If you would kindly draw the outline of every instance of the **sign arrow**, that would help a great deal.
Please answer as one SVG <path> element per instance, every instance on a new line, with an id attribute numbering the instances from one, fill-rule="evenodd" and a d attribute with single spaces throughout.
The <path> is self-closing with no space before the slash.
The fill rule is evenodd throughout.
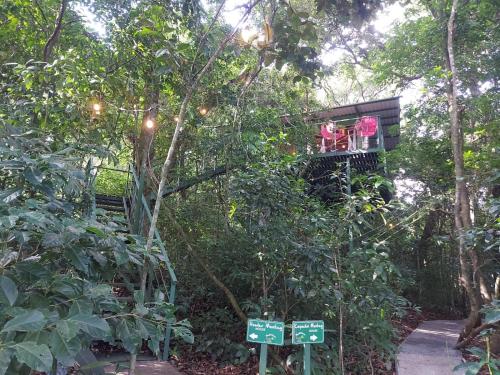
<path id="1" fill-rule="evenodd" d="M 311 341 L 315 342 L 318 338 L 316 335 L 311 335 L 313 336 L 310 336 Z"/>
<path id="2" fill-rule="evenodd" d="M 257 339 L 258 337 L 258 335 L 254 333 L 250 334 L 249 337 L 253 340 Z"/>

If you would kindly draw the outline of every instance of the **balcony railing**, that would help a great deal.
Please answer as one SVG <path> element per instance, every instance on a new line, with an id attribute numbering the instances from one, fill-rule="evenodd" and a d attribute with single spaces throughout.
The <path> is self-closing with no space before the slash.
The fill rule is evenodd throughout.
<path id="1" fill-rule="evenodd" d="M 375 116 L 365 116 L 361 117 L 334 121 L 326 119 L 319 123 L 314 124 L 317 128 L 317 133 L 315 134 L 316 146 L 316 153 L 327 155 L 344 155 L 358 153 L 378 152 L 384 149 L 384 142 L 383 133 L 379 117 Z"/>

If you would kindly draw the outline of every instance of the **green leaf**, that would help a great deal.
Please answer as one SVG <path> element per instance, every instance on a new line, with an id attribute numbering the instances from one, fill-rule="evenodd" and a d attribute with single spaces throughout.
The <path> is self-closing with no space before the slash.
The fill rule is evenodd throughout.
<path id="1" fill-rule="evenodd" d="M 100 229 L 96 227 L 92 226 L 90 226 L 86 228 L 86 230 L 88 233 L 92 233 L 96 235 L 101 238 L 105 238 L 106 237 L 106 233 Z"/>
<path id="2" fill-rule="evenodd" d="M 106 284 L 100 284 L 93 287 L 85 293 L 91 298 L 95 298 L 112 294 L 112 290 L 110 286 Z"/>
<path id="3" fill-rule="evenodd" d="M 59 293 L 70 299 L 76 298 L 79 293 L 77 289 L 77 285 L 76 285 L 67 279 L 61 279 L 53 282 L 52 287 L 52 291 Z"/>
<path id="4" fill-rule="evenodd" d="M 144 292 L 140 291 L 141 290 L 137 290 L 133 293 L 134 295 L 134 299 L 137 304 L 142 305 L 144 304 Z"/>
<path id="5" fill-rule="evenodd" d="M 136 328 L 134 323 L 125 319 L 122 319 L 116 328 L 116 332 L 117 336 L 122 342 L 123 347 L 130 353 L 136 353 L 138 349 L 142 342 L 142 338 L 138 335 L 138 331 Z"/>
<path id="6" fill-rule="evenodd" d="M 84 251 L 83 249 L 79 249 L 74 247 L 70 247 L 72 248 L 66 249 L 65 253 L 68 258 L 71 262 L 75 268 L 86 273 L 88 273 L 88 268 L 90 261 L 90 259 Z"/>
<path id="7" fill-rule="evenodd" d="M 43 179 L 43 175 L 41 171 L 33 167 L 27 167 L 24 172 L 24 176 L 28 182 L 29 182 L 33 185 L 36 186 L 42 183 Z"/>
<path id="8" fill-rule="evenodd" d="M 147 339 L 150 337 L 154 337 L 158 338 L 158 339 L 162 337 L 163 331 L 162 326 L 140 318 L 136 316 L 135 321 L 135 323 L 138 331 L 142 339 Z"/>
<path id="9" fill-rule="evenodd" d="M 158 338 L 154 337 L 150 338 L 149 337 L 147 344 L 148 344 L 148 348 L 156 355 L 158 356 L 160 351 L 160 341 Z"/>
<path id="10" fill-rule="evenodd" d="M 11 306 L 13 306 L 18 296 L 18 291 L 15 283 L 9 278 L 5 276 L 0 276 L 0 303 L 2 303 L 6 302 Z"/>
<path id="11" fill-rule="evenodd" d="M 456 371 L 465 369 L 466 370 L 465 375 L 474 375 L 478 374 L 479 371 L 483 365 L 483 363 L 481 362 L 467 362 L 457 366 L 453 369 L 454 373 Z"/>
<path id="12" fill-rule="evenodd" d="M 173 326 L 173 331 L 175 335 L 175 336 L 180 337 L 186 342 L 192 344 L 194 343 L 194 336 L 192 332 L 188 323 L 183 321 L 179 321 L 181 322 L 177 322 L 177 324 Z"/>
<path id="13" fill-rule="evenodd" d="M 81 314 L 77 314 L 70 317 L 67 320 L 78 324 L 80 330 L 85 332 L 94 338 L 103 339 L 110 333 L 110 328 L 108 324 L 105 320 L 94 315 Z"/>
<path id="14" fill-rule="evenodd" d="M 50 347 L 56 359 L 66 366 L 72 366 L 75 362 L 75 357 L 81 349 L 81 342 L 79 338 L 75 337 L 68 341 L 64 336 L 62 336 L 58 330 L 54 330 L 51 334 L 49 342 Z"/>
<path id="15" fill-rule="evenodd" d="M 491 311 L 488 311 L 485 315 L 484 321 L 487 323 L 491 324 L 496 323 L 500 321 L 500 308 L 499 310 L 498 308 Z"/>
<path id="16" fill-rule="evenodd" d="M 12 358 L 13 353 L 11 350 L 7 349 L 4 349 L 0 350 L 0 375 L 4 375 L 6 372 L 8 368 L 11 361 L 11 356 Z"/>
<path id="17" fill-rule="evenodd" d="M 43 266 L 36 262 L 28 261 L 23 261 L 16 264 L 16 271 L 24 278 L 29 282 L 33 282 L 37 281 L 41 279 L 45 279 L 49 277 L 49 272 Z"/>
<path id="18" fill-rule="evenodd" d="M 113 248 L 113 252 L 117 265 L 120 266 L 127 263 L 129 260 L 129 255 L 125 249 L 119 249 L 115 248 L 114 250 Z"/>
<path id="19" fill-rule="evenodd" d="M 13 348 L 16 353 L 15 355 L 18 361 L 25 364 L 31 368 L 37 371 L 43 371 L 48 372 L 51 370 L 53 359 L 52 355 L 47 345 L 43 344 L 39 345 L 33 342 L 27 341 L 13 345 Z"/>
<path id="20" fill-rule="evenodd" d="M 147 36 L 153 34 L 155 34 L 155 31 L 145 26 L 141 28 L 141 29 L 137 34 L 141 36 Z"/>
<path id="21" fill-rule="evenodd" d="M 30 332 L 37 331 L 41 329 L 45 325 L 46 321 L 45 317 L 40 311 L 36 310 L 32 310 L 25 313 L 19 315 L 8 321 L 3 327 L 2 332 L 11 332 L 15 331 Z"/>
<path id="22" fill-rule="evenodd" d="M 73 316 L 79 314 L 88 315 L 92 315 L 93 310 L 93 306 L 92 302 L 84 299 L 82 299 L 74 301 L 69 310 L 68 316 Z"/>
<path id="23" fill-rule="evenodd" d="M 61 320 L 56 323 L 56 329 L 62 337 L 66 339 L 66 340 L 70 340 L 78 334 L 79 330 L 78 322 L 77 324 L 76 322 L 69 320 Z"/>
<path id="24" fill-rule="evenodd" d="M 24 341 L 27 341 L 34 342 L 39 345 L 44 344 L 48 345 L 49 341 L 50 332 L 44 329 L 34 332 L 28 332 L 24 337 Z"/>

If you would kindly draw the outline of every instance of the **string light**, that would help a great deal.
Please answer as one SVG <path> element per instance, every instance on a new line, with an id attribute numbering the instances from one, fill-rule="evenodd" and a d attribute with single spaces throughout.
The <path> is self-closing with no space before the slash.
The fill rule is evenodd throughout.
<path id="1" fill-rule="evenodd" d="M 100 103 L 94 103 L 92 106 L 92 108 L 95 116 L 96 115 L 100 115 L 101 113 L 101 108 L 102 108 Z"/>
<path id="2" fill-rule="evenodd" d="M 179 116 L 175 116 L 174 119 L 174 120 L 177 124 L 179 121 Z"/>
<path id="3" fill-rule="evenodd" d="M 145 124 L 146 128 L 151 129 L 153 129 L 155 125 L 153 120 L 151 119 L 147 119 Z"/>
<path id="4" fill-rule="evenodd" d="M 208 113 L 208 109 L 204 107 L 202 107 L 199 109 L 199 113 L 203 116 L 204 116 Z"/>

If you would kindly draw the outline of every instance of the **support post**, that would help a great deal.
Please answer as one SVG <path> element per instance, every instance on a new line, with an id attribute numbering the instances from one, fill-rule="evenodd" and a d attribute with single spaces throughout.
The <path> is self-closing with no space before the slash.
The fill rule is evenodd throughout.
<path id="1" fill-rule="evenodd" d="M 310 375 L 311 373 L 311 344 L 304 344 L 304 375 Z"/>
<path id="2" fill-rule="evenodd" d="M 267 364 L 267 358 L 268 344 L 261 344 L 260 352 L 259 367 L 259 375 L 264 375 L 266 374 Z"/>

